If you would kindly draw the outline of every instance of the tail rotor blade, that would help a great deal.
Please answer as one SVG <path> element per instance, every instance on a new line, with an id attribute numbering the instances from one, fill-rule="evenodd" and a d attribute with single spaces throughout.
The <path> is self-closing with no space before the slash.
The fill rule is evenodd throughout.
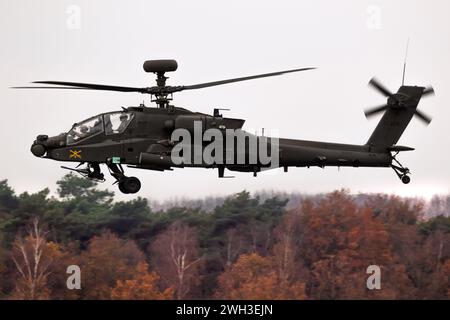
<path id="1" fill-rule="evenodd" d="M 392 93 L 383 85 L 375 78 L 372 78 L 369 83 L 369 85 L 376 89 L 378 91 L 382 94 L 387 97 L 389 97 L 393 95 L 393 93 Z"/>
<path id="2" fill-rule="evenodd" d="M 366 118 L 368 118 L 386 110 L 388 106 L 386 105 L 388 104 L 383 104 L 385 105 L 375 107 L 373 108 L 367 109 L 364 111 Z"/>
<path id="3" fill-rule="evenodd" d="M 427 125 L 429 125 L 432 119 L 431 117 L 425 114 L 421 111 L 420 110 L 416 110 L 414 114 L 416 116 Z"/>

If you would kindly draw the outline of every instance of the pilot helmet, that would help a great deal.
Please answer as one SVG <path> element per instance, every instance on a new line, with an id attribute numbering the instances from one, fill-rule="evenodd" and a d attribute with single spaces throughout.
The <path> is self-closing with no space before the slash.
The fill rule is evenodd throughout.
<path id="1" fill-rule="evenodd" d="M 80 128 L 80 132 L 83 133 L 87 133 L 88 131 L 88 127 L 86 125 L 82 125 Z"/>

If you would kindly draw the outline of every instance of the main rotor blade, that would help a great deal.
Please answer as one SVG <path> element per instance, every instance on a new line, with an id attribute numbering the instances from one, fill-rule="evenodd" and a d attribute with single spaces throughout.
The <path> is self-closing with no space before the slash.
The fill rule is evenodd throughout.
<path id="1" fill-rule="evenodd" d="M 431 122 L 432 118 L 429 116 L 425 114 L 421 111 L 420 110 L 416 110 L 414 114 L 427 125 Z"/>
<path id="2" fill-rule="evenodd" d="M 72 82 L 54 81 L 34 81 L 33 83 L 41 84 L 45 84 L 58 85 L 67 86 L 67 90 L 71 87 L 75 87 L 77 89 L 81 89 L 102 90 L 110 91 L 129 92 L 138 92 L 143 93 L 147 92 L 147 88 L 128 87 L 97 84 L 83 83 Z M 47 87 L 50 88 L 62 88 L 60 87 Z M 40 87 L 43 88 L 48 88 L 46 87 Z"/>
<path id="3" fill-rule="evenodd" d="M 289 70 L 270 73 L 263 74 L 244 77 L 229 79 L 211 82 L 196 84 L 194 85 L 182 86 L 180 90 L 187 90 L 203 88 L 221 85 L 230 83 L 243 81 L 261 78 L 281 75 L 283 74 L 303 71 L 315 69 L 317 68 L 309 67 L 311 68 L 305 68 Z"/>
<path id="4" fill-rule="evenodd" d="M 422 94 L 422 97 L 430 95 L 434 95 L 435 93 L 433 87 L 430 86 L 430 87 L 425 88 L 425 89 Z"/>
<path id="5" fill-rule="evenodd" d="M 87 89 L 89 88 L 73 87 L 66 87 L 48 86 L 18 86 L 14 87 L 9 87 L 12 89 Z"/>
<path id="6" fill-rule="evenodd" d="M 387 109 L 387 104 L 383 104 L 385 105 L 375 107 L 373 108 L 367 109 L 364 111 L 366 118 L 367 118 L 383 111 Z"/>
<path id="7" fill-rule="evenodd" d="M 385 96 L 388 97 L 392 96 L 393 94 L 383 85 L 375 78 L 372 78 L 369 83 L 369 85 L 373 87 Z"/>

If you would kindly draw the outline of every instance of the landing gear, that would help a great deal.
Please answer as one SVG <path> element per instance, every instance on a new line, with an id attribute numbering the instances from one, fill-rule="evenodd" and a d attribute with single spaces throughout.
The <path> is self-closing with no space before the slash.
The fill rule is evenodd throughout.
<path id="1" fill-rule="evenodd" d="M 405 175 L 401 178 L 401 179 L 404 184 L 409 184 L 410 180 L 411 180 L 409 176 Z"/>
<path id="2" fill-rule="evenodd" d="M 116 179 L 116 183 L 118 183 L 119 190 L 123 193 L 126 194 L 132 194 L 136 193 L 140 190 L 141 186 L 140 180 L 138 178 L 134 177 L 129 177 L 125 176 L 124 171 L 121 165 L 119 164 L 107 163 L 108 167 L 112 176 Z"/>
<path id="3" fill-rule="evenodd" d="M 139 179 L 135 177 L 125 177 L 118 183 L 119 187 L 119 190 L 123 193 L 128 194 L 132 194 L 136 193 L 140 190 L 141 186 L 141 184 Z"/>
<path id="4" fill-rule="evenodd" d="M 121 192 L 127 194 L 133 194 L 138 192 L 141 187 L 141 183 L 139 179 L 135 177 L 129 177 L 125 176 L 123 168 L 120 164 L 107 163 L 110 173 L 116 180 L 115 184 L 117 183 Z M 103 173 L 101 173 L 100 166 L 98 163 L 88 163 L 86 168 L 78 168 L 85 163 L 81 163 L 75 168 L 71 168 L 63 166 L 61 167 L 68 170 L 74 171 L 86 178 L 100 182 L 104 182 L 105 181 Z"/>
<path id="5" fill-rule="evenodd" d="M 98 163 L 88 163 L 86 167 L 86 168 L 79 169 L 80 166 L 84 164 L 85 163 L 81 163 L 75 168 L 71 168 L 63 166 L 61 166 L 61 168 L 73 171 L 78 173 L 84 177 L 93 180 L 100 182 L 104 182 L 105 181 L 103 173 L 101 173 L 100 167 Z"/>
<path id="6" fill-rule="evenodd" d="M 395 172 L 401 181 L 405 184 L 409 184 L 411 180 L 410 176 L 409 178 L 410 171 L 408 168 L 404 167 L 403 166 L 396 158 L 398 151 L 396 154 L 392 156 L 392 160 L 397 164 L 391 164 L 391 167 Z"/>
<path id="7" fill-rule="evenodd" d="M 88 178 L 99 181 L 105 181 L 103 173 L 101 173 L 100 166 L 98 163 L 89 163 L 88 166 L 89 171 L 88 176 Z"/>

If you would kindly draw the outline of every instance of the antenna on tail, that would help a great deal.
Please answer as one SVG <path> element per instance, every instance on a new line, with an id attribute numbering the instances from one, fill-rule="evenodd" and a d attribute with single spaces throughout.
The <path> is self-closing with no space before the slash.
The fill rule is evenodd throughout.
<path id="1" fill-rule="evenodd" d="M 404 62 L 402 78 L 402 86 L 404 86 L 405 75 L 406 69 L 407 58 L 409 46 L 409 43 L 410 39 L 408 38 L 406 49 Z"/>

